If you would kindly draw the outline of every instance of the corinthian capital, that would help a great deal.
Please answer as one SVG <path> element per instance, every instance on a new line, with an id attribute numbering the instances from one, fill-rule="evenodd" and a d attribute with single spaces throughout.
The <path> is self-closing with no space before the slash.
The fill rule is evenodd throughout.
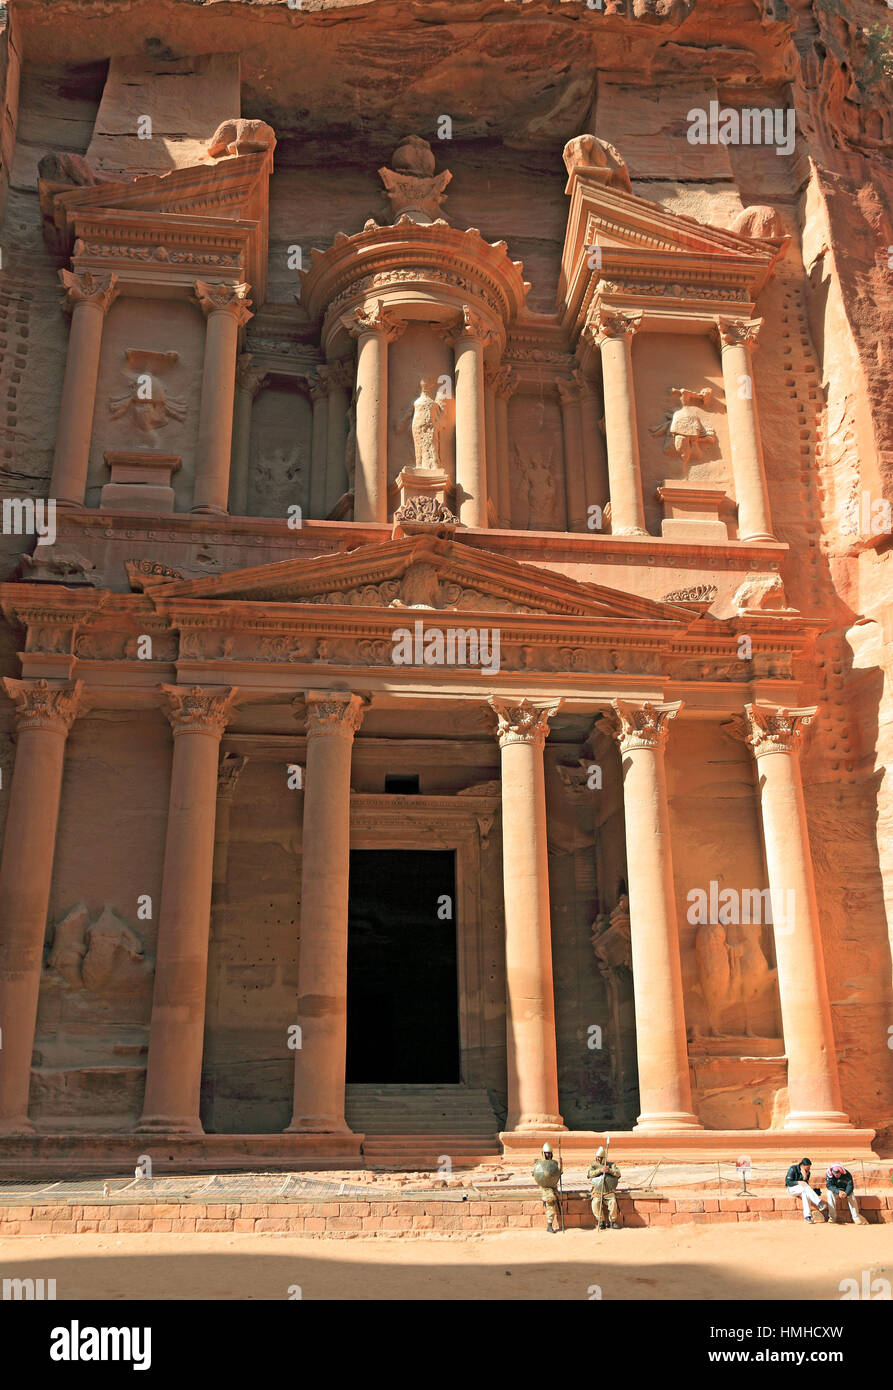
<path id="1" fill-rule="evenodd" d="M 758 336 L 763 324 L 763 319 L 736 319 L 723 316 L 717 316 L 714 321 L 714 330 L 721 348 L 745 345 L 755 348 Z"/>
<path id="2" fill-rule="evenodd" d="M 483 316 L 468 305 L 463 305 L 458 323 L 450 327 L 445 334 L 446 338 L 455 346 L 464 339 L 469 339 L 479 342 L 485 347 L 495 340 L 495 336 L 491 328 Z"/>
<path id="3" fill-rule="evenodd" d="M 207 733 L 221 737 L 236 708 L 237 688 L 161 685 L 161 689 L 165 697 L 165 712 L 175 736 L 187 733 Z"/>
<path id="4" fill-rule="evenodd" d="M 79 274 L 64 269 L 59 271 L 60 280 L 66 291 L 62 303 L 67 312 L 71 312 L 79 304 L 87 304 L 97 308 L 105 315 L 118 295 L 117 282 L 118 278 L 115 274 L 95 275 L 89 271 Z"/>
<path id="5" fill-rule="evenodd" d="M 250 308 L 252 302 L 248 297 L 250 286 L 246 283 L 237 284 L 225 283 L 215 285 L 197 279 L 194 285 L 194 302 L 198 304 L 206 318 L 217 312 L 225 312 L 231 314 L 239 325 L 245 324 L 252 316 Z"/>
<path id="6" fill-rule="evenodd" d="M 496 394 L 508 400 L 517 391 L 519 378 L 517 373 L 513 368 L 504 366 L 498 370 L 495 380 L 495 388 Z"/>
<path id="7" fill-rule="evenodd" d="M 550 718 L 556 714 L 561 705 L 561 700 L 550 702 L 532 702 L 525 698 L 518 703 L 491 698 L 487 701 L 497 717 L 497 738 L 500 749 L 512 743 L 528 743 L 543 748 L 548 732 Z"/>
<path id="8" fill-rule="evenodd" d="M 326 692 L 308 691 L 305 697 L 307 739 L 326 736 L 352 739 L 361 726 L 364 712 L 365 702 L 362 696 L 349 692 L 330 691 Z"/>
<path id="9" fill-rule="evenodd" d="M 768 754 L 777 753 L 793 754 L 798 752 L 802 741 L 804 729 L 811 724 L 817 713 L 817 707 L 790 708 L 768 705 L 747 704 L 745 708 L 745 718 L 741 725 L 729 731 L 742 738 L 757 759 Z"/>
<path id="10" fill-rule="evenodd" d="M 641 311 L 627 313 L 605 307 L 600 305 L 592 315 L 587 326 L 596 345 L 600 347 L 605 340 L 622 338 L 626 336 L 631 337 L 639 330 L 643 321 L 643 315 Z"/>
<path id="11" fill-rule="evenodd" d="M 640 704 L 622 700 L 613 700 L 612 711 L 596 722 L 599 729 L 616 739 L 622 754 L 638 749 L 662 750 L 666 744 L 671 720 L 677 716 L 682 708 L 682 702 L 658 703 L 644 702 Z"/>
<path id="12" fill-rule="evenodd" d="M 318 369 L 319 376 L 326 381 L 327 389 L 336 389 L 346 391 L 351 391 L 353 387 L 355 370 L 353 362 L 347 359 L 337 359 Z M 406 325 L 399 325 L 400 331 Z"/>
<path id="13" fill-rule="evenodd" d="M 50 682 L 45 679 L 27 681 L 4 677 L 2 683 L 7 696 L 15 702 L 17 730 L 40 729 L 67 734 L 78 713 L 83 689 L 83 682 Z"/>
<path id="14" fill-rule="evenodd" d="M 370 333 L 379 333 L 390 342 L 405 332 L 406 323 L 397 319 L 391 311 L 385 308 L 381 300 L 368 301 L 361 307 L 341 316 L 340 321 L 348 333 L 357 338 Z"/>
<path id="15" fill-rule="evenodd" d="M 252 400 L 256 397 L 268 378 L 268 372 L 254 365 L 251 354 L 245 352 L 237 358 L 236 383 L 239 390 L 246 392 L 250 395 Z"/>

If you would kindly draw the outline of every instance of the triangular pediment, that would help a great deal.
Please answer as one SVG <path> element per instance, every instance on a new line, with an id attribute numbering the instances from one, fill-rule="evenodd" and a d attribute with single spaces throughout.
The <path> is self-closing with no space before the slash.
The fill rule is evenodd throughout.
<path id="1" fill-rule="evenodd" d="M 298 558 L 191 580 L 154 579 L 144 587 L 160 610 L 175 606 L 183 600 L 207 600 L 274 605 L 346 606 L 352 608 L 525 614 L 648 623 L 673 622 L 689 625 L 694 616 L 684 609 L 597 585 L 580 582 L 547 569 L 525 564 L 457 541 L 423 535 L 361 545 L 352 550 L 308 559 Z"/>

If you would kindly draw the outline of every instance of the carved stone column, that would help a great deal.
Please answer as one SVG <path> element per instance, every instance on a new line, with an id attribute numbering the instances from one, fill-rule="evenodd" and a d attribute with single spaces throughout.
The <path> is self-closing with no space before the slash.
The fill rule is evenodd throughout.
<path id="1" fill-rule="evenodd" d="M 233 515 L 242 516 L 247 514 L 250 462 L 250 438 L 253 403 L 257 395 L 267 381 L 268 373 L 252 365 L 251 355 L 246 353 L 239 356 L 237 363 L 229 496 L 229 510 Z"/>
<path id="2" fill-rule="evenodd" d="M 309 691 L 306 697 L 307 736 L 302 849 L 302 880 L 298 1023 L 302 1031 L 302 1046 L 295 1054 L 294 1116 L 287 1132 L 350 1133 L 344 1117 L 347 1022 L 348 893 L 350 848 L 350 781 L 353 740 L 362 720 L 363 699 L 354 693 Z"/>
<path id="3" fill-rule="evenodd" d="M 248 284 L 211 284 L 201 281 L 195 281 L 195 300 L 207 320 L 199 419 L 193 505 L 191 510 L 200 513 L 226 514 L 229 489 L 229 476 L 233 423 L 236 364 L 238 353 L 239 330 L 251 316 Z"/>
<path id="4" fill-rule="evenodd" d="M 32 1058 L 66 741 L 79 706 L 83 684 L 3 679 L 5 693 L 16 702 L 17 742 L 0 870 L 0 1131 L 0 1135 L 29 1132 L 28 1108 Z"/>
<path id="5" fill-rule="evenodd" d="M 570 531 L 586 530 L 586 499 L 582 438 L 581 394 L 578 382 L 559 379 L 556 383 L 559 394 L 561 408 L 564 450 L 565 486 L 567 501 L 567 526 Z"/>
<path id="6" fill-rule="evenodd" d="M 639 704 L 615 699 L 612 703 L 613 715 L 597 722 L 616 738 L 621 751 L 629 885 L 629 911 L 641 1113 L 636 1128 L 652 1131 L 700 1128 L 692 1107 L 664 756 L 670 721 L 678 714 L 682 704 Z"/>
<path id="7" fill-rule="evenodd" d="M 600 427 L 601 411 L 596 384 L 584 376 L 582 372 L 576 372 L 581 391 L 582 445 L 586 504 L 587 513 L 585 529 L 589 530 L 589 508 L 596 504 L 603 514 L 609 499 L 608 467 L 604 436 Z"/>
<path id="8" fill-rule="evenodd" d="M 718 317 L 715 322 L 721 350 L 724 385 L 734 479 L 738 505 L 739 540 L 773 540 L 762 444 L 753 377 L 752 354 L 763 321 Z"/>
<path id="9" fill-rule="evenodd" d="M 745 708 L 744 738 L 756 758 L 765 852 L 771 899 L 779 995 L 788 1068 L 789 1113 L 784 1128 L 801 1131 L 849 1126 L 849 1118 L 842 1110 L 836 1054 L 800 768 L 799 750 L 804 727 L 814 719 L 816 708 L 791 709 L 750 703 Z"/>
<path id="10" fill-rule="evenodd" d="M 59 507 L 84 507 L 103 327 L 105 316 L 118 294 L 116 275 L 96 276 L 88 272 L 78 275 L 63 269 L 59 274 L 66 291 L 63 303 L 72 313 L 50 488 L 50 495 Z"/>
<path id="11" fill-rule="evenodd" d="M 326 514 L 326 492 L 328 429 L 328 384 L 325 368 L 312 373 L 309 379 L 309 389 L 312 406 L 312 433 L 310 495 L 309 500 L 310 517 L 323 520 Z"/>
<path id="12" fill-rule="evenodd" d="M 553 1130 L 565 1128 L 559 1110 L 551 938 L 545 790 L 543 751 L 550 718 L 561 703 L 535 704 L 523 698 L 518 704 L 493 699 L 489 701 L 498 719 L 497 737 L 501 751 L 508 1050 L 508 1105 L 507 1130 Z"/>
<path id="13" fill-rule="evenodd" d="M 214 896 L 221 895 L 226 884 L 229 846 L 230 814 L 239 778 L 248 760 L 245 756 L 228 753 L 221 758 L 218 766 L 217 799 L 215 822 L 215 839 L 212 880 Z"/>
<path id="14" fill-rule="evenodd" d="M 499 451 L 496 398 L 496 392 L 499 376 L 499 369 L 485 364 L 484 372 L 486 456 L 488 465 L 487 470 L 488 488 L 498 522 L 502 514 L 502 506 L 500 498 L 500 474 L 497 460 Z"/>
<path id="15" fill-rule="evenodd" d="M 598 311 L 592 326 L 602 361 L 612 533 L 616 535 L 646 535 L 631 344 L 633 336 L 642 324 L 642 313 L 620 313 L 602 308 Z"/>
<path id="16" fill-rule="evenodd" d="M 496 465 L 499 482 L 499 518 L 500 526 L 507 529 L 512 527 L 512 487 L 510 457 L 508 409 L 508 401 L 517 389 L 517 374 L 510 368 L 502 367 L 499 372 L 496 381 L 495 417 L 497 441 Z"/>
<path id="17" fill-rule="evenodd" d="M 139 1129 L 145 1131 L 202 1133 L 199 1112 L 214 852 L 220 738 L 234 711 L 237 692 L 234 688 L 164 686 L 166 713 L 173 730 L 173 757 L 156 953 L 155 974 L 144 1107 Z"/>
<path id="18" fill-rule="evenodd" d="M 484 349 L 491 336 L 481 317 L 465 305 L 459 327 L 451 336 L 455 357 L 456 438 L 456 476 L 458 513 L 460 521 L 465 526 L 483 528 L 488 527 L 484 383 Z"/>
<path id="19" fill-rule="evenodd" d="M 351 360 L 338 360 L 330 363 L 323 369 L 328 389 L 327 450 L 325 498 L 325 509 L 321 516 L 327 516 L 344 493 L 348 490 L 349 484 L 345 463 L 348 403 L 354 382 L 354 366 Z M 394 329 L 393 338 L 403 331 L 400 327 Z M 386 433 L 385 429 L 385 462 L 387 450 Z M 386 416 L 387 398 L 385 394 L 384 406 Z M 385 393 L 388 387 L 385 375 Z M 385 500 L 385 520 L 387 509 Z"/>
<path id="20" fill-rule="evenodd" d="M 388 346 L 405 328 L 378 300 L 342 318 L 343 326 L 358 340 L 356 420 L 357 458 L 354 491 L 354 521 L 386 522 L 388 513 L 387 484 L 388 408 Z M 330 438 L 329 460 L 332 465 L 334 442 Z"/>

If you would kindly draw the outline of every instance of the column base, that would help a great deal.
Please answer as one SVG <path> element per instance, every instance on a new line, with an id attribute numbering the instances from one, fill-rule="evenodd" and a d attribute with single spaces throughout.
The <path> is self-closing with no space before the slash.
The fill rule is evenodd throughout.
<path id="1" fill-rule="evenodd" d="M 35 1134 L 35 1128 L 27 1115 L 0 1119 L 0 1138 Z"/>
<path id="2" fill-rule="evenodd" d="M 739 536 L 739 540 L 748 543 L 777 543 L 777 538 L 770 533 L 756 533 L 744 536 Z"/>
<path id="3" fill-rule="evenodd" d="M 560 1114 L 534 1114 L 526 1113 L 521 1115 L 515 1120 L 507 1121 L 507 1132 L 518 1133 L 536 1133 L 540 1131 L 559 1132 L 565 1132 L 567 1128 Z"/>
<path id="4" fill-rule="evenodd" d="M 844 1130 L 853 1130 L 854 1126 L 845 1112 L 829 1112 L 823 1111 L 809 1112 L 791 1111 L 785 1119 L 783 1129 L 787 1131 L 804 1132 L 811 1132 L 837 1129 Z"/>
<path id="5" fill-rule="evenodd" d="M 639 1115 L 632 1133 L 672 1132 L 682 1130 L 702 1130 L 703 1126 L 695 1115 L 687 1112 L 672 1112 L 656 1113 Z"/>
<path id="6" fill-rule="evenodd" d="M 142 1117 L 136 1127 L 136 1133 L 156 1133 L 194 1135 L 204 1135 L 203 1127 L 197 1118 L 175 1118 L 151 1115 Z"/>
<path id="7" fill-rule="evenodd" d="M 295 1117 L 282 1133 L 289 1134 L 308 1134 L 353 1136 L 354 1132 L 349 1127 L 343 1117 Z"/>
<path id="8" fill-rule="evenodd" d="M 230 514 L 227 508 L 208 504 L 204 504 L 193 506 L 190 510 L 190 514 L 200 515 L 229 516 Z"/>
<path id="9" fill-rule="evenodd" d="M 626 537 L 642 536 L 647 538 L 650 534 L 646 529 L 637 527 L 616 527 L 612 526 L 610 534 L 613 536 Z"/>

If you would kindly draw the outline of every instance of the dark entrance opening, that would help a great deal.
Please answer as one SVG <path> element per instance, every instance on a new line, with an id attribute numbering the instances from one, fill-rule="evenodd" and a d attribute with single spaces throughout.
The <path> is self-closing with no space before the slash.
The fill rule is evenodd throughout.
<path id="1" fill-rule="evenodd" d="M 455 910 L 455 857 L 453 851 L 356 851 L 350 854 L 347 1017 L 347 1082 L 368 1084 L 455 1083 L 460 1082 L 457 958 Z M 443 899 L 449 899 L 449 917 L 444 916 Z"/>

